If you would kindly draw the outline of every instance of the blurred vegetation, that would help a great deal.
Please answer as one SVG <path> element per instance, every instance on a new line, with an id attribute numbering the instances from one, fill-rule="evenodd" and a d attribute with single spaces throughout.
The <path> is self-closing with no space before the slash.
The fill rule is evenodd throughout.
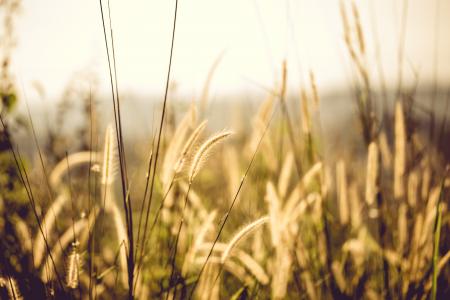
<path id="1" fill-rule="evenodd" d="M 21 1 L 14 0 L 0 1 L 0 7 L 2 14 L 0 40 L 0 112 L 2 119 L 5 123 L 0 129 L 0 215 L 0 263 L 3 272 L 11 273 L 17 275 L 27 271 L 27 258 L 23 256 L 23 252 L 18 247 L 17 239 L 19 238 L 15 229 L 14 224 L 17 217 L 27 220 L 29 217 L 29 212 L 28 203 L 23 185 L 19 178 L 19 174 L 10 150 L 9 140 L 12 139 L 9 124 L 14 122 L 13 117 L 10 116 L 17 104 L 17 92 L 13 77 L 10 71 L 11 54 L 14 48 L 15 41 L 14 26 L 14 21 L 20 9 Z"/>

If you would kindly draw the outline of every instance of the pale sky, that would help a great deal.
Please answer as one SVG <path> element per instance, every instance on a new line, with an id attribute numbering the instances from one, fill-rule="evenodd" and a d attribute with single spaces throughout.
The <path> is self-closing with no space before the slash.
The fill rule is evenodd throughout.
<path id="1" fill-rule="evenodd" d="M 349 84 L 349 66 L 342 36 L 342 29 L 339 11 L 339 0 L 179 0 L 178 19 L 173 64 L 172 80 L 176 81 L 179 95 L 199 95 L 209 69 L 217 57 L 223 52 L 223 57 L 216 72 L 211 89 L 213 93 L 229 93 L 260 90 L 260 86 L 273 87 L 283 59 L 287 58 L 289 82 L 292 89 L 298 88 L 300 80 L 313 69 L 320 88 L 324 90 Z M 97 0 L 23 0 L 23 10 L 17 21 L 18 45 L 14 53 L 12 70 L 16 77 L 22 81 L 32 98 L 32 82 L 39 81 L 50 98 L 59 96 L 74 73 L 87 71 L 93 73 L 98 79 L 100 92 L 109 93 L 109 80 L 99 5 Z M 174 0 L 111 0 L 112 15 L 120 92 L 141 95 L 162 94 L 166 77 L 174 4 Z M 418 71 L 421 82 L 431 81 L 433 77 L 434 41 L 436 3 L 439 3 L 437 56 L 438 66 L 438 81 L 442 84 L 448 84 L 450 77 L 450 41 L 448 37 L 450 25 L 450 0 L 410 0 L 408 8 L 406 50 L 407 62 L 405 68 L 405 75 L 411 79 L 411 66 Z M 374 0 L 370 1 L 357 1 L 359 7 L 370 55 L 373 59 L 372 27 L 371 18 L 375 18 L 379 34 L 383 64 L 389 84 L 395 82 L 397 71 L 397 52 L 401 12 L 403 0 Z"/>

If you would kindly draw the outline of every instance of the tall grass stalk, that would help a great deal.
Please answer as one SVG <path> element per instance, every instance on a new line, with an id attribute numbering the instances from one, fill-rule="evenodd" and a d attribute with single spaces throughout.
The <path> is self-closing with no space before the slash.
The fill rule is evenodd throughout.
<path id="1" fill-rule="evenodd" d="M 433 246 L 432 269 L 432 280 L 431 299 L 436 300 L 437 294 L 437 282 L 439 270 L 438 266 L 439 254 L 440 235 L 442 223 L 442 209 L 441 204 L 444 198 L 445 179 L 446 180 L 450 170 L 448 165 L 441 183 L 439 199 L 438 203 L 436 205 L 436 211 L 434 228 L 433 232 L 434 240 Z"/>
<path id="2" fill-rule="evenodd" d="M 172 34 L 168 67 L 165 88 L 163 104 L 159 128 L 158 136 L 156 145 L 155 156 L 153 164 L 153 171 L 151 176 L 149 194 L 148 201 L 146 201 L 146 195 L 144 194 L 143 202 L 147 204 L 145 215 L 145 223 L 143 229 L 141 230 L 143 233 L 141 240 L 141 252 L 139 256 L 136 274 L 136 281 L 138 280 L 141 267 L 143 261 L 144 251 L 146 247 L 147 243 L 147 227 L 150 215 L 150 210 L 153 197 L 155 179 L 158 160 L 160 152 L 160 147 L 162 134 L 166 112 L 170 77 L 171 72 L 172 60 L 174 48 L 175 36 L 177 20 L 178 6 L 178 0 L 175 0 L 175 5 L 173 21 Z M 132 290 L 133 288 L 131 285 L 130 287 Z M 146 179 L 149 180 L 150 176 Z M 139 240 L 139 237 L 136 238 Z"/>
<path id="3" fill-rule="evenodd" d="M 175 270 L 176 258 L 178 243 L 182 228 L 185 221 L 185 213 L 189 197 L 189 193 L 191 189 L 193 182 L 206 158 L 214 146 L 215 146 L 221 142 L 227 137 L 231 135 L 231 131 L 224 131 L 212 136 L 204 142 L 202 144 L 195 154 L 191 165 L 188 172 L 188 187 L 184 201 L 183 207 L 181 211 L 181 218 L 178 229 L 173 248 L 172 252 L 173 252 L 171 260 L 171 274 L 169 278 L 169 284 L 172 284 L 172 282 Z M 169 293 L 166 294 L 166 300 L 169 295 Z M 176 285 L 175 287 L 174 293 L 176 293 Z"/>
<path id="4" fill-rule="evenodd" d="M 212 244 L 209 252 L 206 259 L 201 268 L 197 277 L 197 279 L 194 283 L 188 298 L 190 299 L 192 298 L 197 287 L 199 280 L 203 273 L 214 250 L 214 248 L 218 241 L 225 225 L 240 193 L 247 177 L 253 164 L 259 149 L 266 134 L 274 117 L 277 110 L 274 108 L 270 117 L 265 125 L 264 129 L 253 152 L 249 163 L 240 182 L 236 192 L 227 211 L 226 212 L 217 234 Z"/>
<path id="5" fill-rule="evenodd" d="M 133 300 L 134 264 L 133 227 L 131 201 L 126 202 L 127 188 L 128 187 L 127 180 L 126 163 L 122 131 L 122 126 L 118 88 L 116 66 L 115 51 L 111 16 L 109 0 L 107 1 L 108 10 L 109 26 L 112 54 L 110 53 L 108 40 L 108 36 L 106 32 L 106 23 L 104 14 L 102 1 L 99 0 L 100 10 L 102 22 L 105 45 L 107 56 L 110 81 L 113 106 L 115 125 L 115 129 L 119 160 L 122 188 L 122 197 L 127 229 L 128 251 L 128 298 Z"/>

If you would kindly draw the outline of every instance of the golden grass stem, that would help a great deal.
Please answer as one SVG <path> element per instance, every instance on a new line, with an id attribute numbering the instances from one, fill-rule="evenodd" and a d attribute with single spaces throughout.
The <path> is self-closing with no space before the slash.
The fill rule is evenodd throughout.
<path id="1" fill-rule="evenodd" d="M 244 227 L 235 234 L 231 239 L 227 245 L 227 247 L 223 252 L 221 257 L 221 261 L 222 265 L 226 261 L 234 247 L 236 247 L 239 242 L 246 236 L 251 233 L 264 224 L 268 223 L 270 221 L 270 217 L 269 216 L 265 216 L 256 220 Z"/>

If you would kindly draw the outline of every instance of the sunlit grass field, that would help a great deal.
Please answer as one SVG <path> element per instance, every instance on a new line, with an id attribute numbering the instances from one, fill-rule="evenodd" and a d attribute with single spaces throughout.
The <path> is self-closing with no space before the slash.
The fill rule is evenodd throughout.
<path id="1" fill-rule="evenodd" d="M 217 66 L 213 65 L 201 95 L 193 100 L 172 100 L 170 76 L 176 29 L 177 7 L 174 14 L 172 43 L 164 99 L 151 117 L 154 126 L 150 133 L 122 129 L 139 120 L 123 106 L 118 87 L 112 31 L 107 31 L 108 13 L 101 10 L 111 82 L 110 114 L 89 89 L 72 86 L 53 109 L 54 117 L 34 115 L 27 103 L 24 114 L 15 113 L 16 87 L 8 71 L 8 55 L 4 60 L 0 90 L 0 285 L 0 299 L 448 299 L 450 295 L 449 176 L 447 114 L 448 95 L 442 95 L 445 88 L 434 86 L 430 93 L 418 94 L 415 86 L 403 83 L 401 71 L 395 89 L 387 89 L 385 84 L 373 88 L 373 81 L 385 80 L 368 67 L 365 38 L 356 3 L 341 1 L 341 14 L 344 39 L 353 74 L 350 119 L 344 121 L 337 111 L 333 128 L 324 125 L 323 112 L 327 114 L 327 121 L 334 118 L 323 101 L 314 70 L 309 71 L 299 92 L 288 90 L 289 70 L 285 61 L 279 63 L 279 77 L 261 99 L 251 99 L 258 109 L 229 108 L 226 113 L 235 115 L 233 124 L 217 130 L 220 113 L 210 114 L 209 83 Z M 78 99 L 78 107 L 71 107 L 69 99 Z M 327 95 L 327 101 L 333 101 L 333 95 Z M 68 122 L 76 114 L 76 121 Z"/>

